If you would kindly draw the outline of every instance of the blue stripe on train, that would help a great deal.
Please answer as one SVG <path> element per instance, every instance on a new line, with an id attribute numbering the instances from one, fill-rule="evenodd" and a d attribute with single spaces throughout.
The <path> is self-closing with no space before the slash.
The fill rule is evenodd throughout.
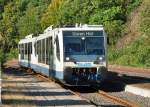
<path id="1" fill-rule="evenodd" d="M 53 70 L 49 70 L 49 68 L 44 67 L 40 65 L 35 64 L 31 64 L 30 62 L 30 68 L 31 68 L 37 72 L 39 72 L 49 77 L 54 77 L 58 79 L 63 79 L 63 71 L 58 71 L 51 69 Z M 28 67 L 28 63 L 26 62 L 21 62 L 22 67 L 23 66 Z"/>

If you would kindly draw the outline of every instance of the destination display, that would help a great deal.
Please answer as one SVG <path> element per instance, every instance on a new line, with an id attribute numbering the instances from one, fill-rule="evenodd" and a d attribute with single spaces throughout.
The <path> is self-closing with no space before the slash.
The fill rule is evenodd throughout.
<path id="1" fill-rule="evenodd" d="M 103 31 L 63 31 L 63 36 L 103 36 Z"/>

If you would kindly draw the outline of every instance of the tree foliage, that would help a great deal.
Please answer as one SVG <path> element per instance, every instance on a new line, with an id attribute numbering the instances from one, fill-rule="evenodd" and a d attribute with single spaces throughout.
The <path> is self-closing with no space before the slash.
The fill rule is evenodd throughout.
<path id="1" fill-rule="evenodd" d="M 128 15 L 138 6 L 139 6 L 142 0 L 0 0 L 0 54 L 0 59 L 1 59 L 6 55 L 1 53 L 5 53 L 11 51 L 8 55 L 8 57 L 12 57 L 17 53 L 15 49 L 19 40 L 23 38 L 27 35 L 32 33 L 37 34 L 41 33 L 47 27 L 51 25 L 57 26 L 66 25 L 73 25 L 77 23 L 86 24 L 100 24 L 104 25 L 104 27 L 108 36 L 110 45 L 114 45 L 124 34 L 123 30 L 126 23 Z M 131 65 L 138 65 L 140 61 L 142 64 L 146 63 L 148 67 L 149 60 L 146 55 L 148 54 L 149 50 L 149 42 L 141 42 L 138 39 L 137 42 L 132 44 L 133 45 L 129 48 L 118 50 L 111 50 L 109 55 L 110 60 L 115 58 L 116 59 L 115 63 L 124 62 L 125 58 L 130 60 L 125 63 Z M 143 16 L 141 27 L 141 30 L 146 39 L 141 39 L 145 41 L 150 41 L 148 37 L 150 33 L 150 23 L 149 16 L 150 11 L 148 4 L 142 14 Z M 150 3 L 149 0 L 143 0 L 148 2 L 146 3 Z M 135 50 L 131 48 L 137 48 Z M 131 61 L 134 60 L 134 62 Z"/>
<path id="2" fill-rule="evenodd" d="M 146 35 L 150 37 L 150 1 L 149 0 L 145 0 L 145 3 L 148 5 L 146 5 L 142 14 L 142 20 L 141 29 Z"/>
<path id="3" fill-rule="evenodd" d="M 41 22 L 43 29 L 49 26 L 50 25 L 58 26 L 61 25 L 72 25 L 77 23 L 88 24 L 101 24 L 105 26 L 106 30 L 107 33 L 111 41 L 110 42 L 111 44 L 115 44 L 119 37 L 120 38 L 122 35 L 122 30 L 124 27 L 125 22 L 126 24 L 127 14 L 132 10 L 128 7 L 132 7 L 132 5 L 136 3 L 136 4 L 140 2 L 140 0 L 127 0 L 129 1 L 123 0 L 99 0 L 53 0 L 51 4 L 49 5 L 47 10 L 44 14 L 42 18 Z"/>
<path id="4" fill-rule="evenodd" d="M 126 21 L 127 15 L 134 7 L 139 5 L 140 1 L 140 0 L 107 0 L 0 0 L 0 34 L 1 40 L 3 37 L 4 46 L 8 43 L 7 48 L 16 47 L 18 40 L 31 33 L 35 33 L 36 34 L 40 33 L 47 27 L 51 25 L 57 26 L 69 24 L 71 25 L 76 23 L 89 24 L 101 24 L 105 26 L 107 34 L 111 41 L 110 43 L 114 45 L 118 38 L 122 36 L 122 30 Z"/>
<path id="5" fill-rule="evenodd" d="M 60 14 L 59 10 L 60 12 L 60 7 L 62 4 L 64 0 L 52 0 L 51 4 L 48 6 L 47 10 L 43 15 L 42 20 L 41 18 L 41 22 L 43 29 L 51 25 L 58 25 L 58 19 L 60 15 L 59 12 Z"/>

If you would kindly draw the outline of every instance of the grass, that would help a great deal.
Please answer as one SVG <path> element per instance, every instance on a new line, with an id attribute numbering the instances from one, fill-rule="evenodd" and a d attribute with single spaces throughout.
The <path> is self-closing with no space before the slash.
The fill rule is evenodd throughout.
<path id="1" fill-rule="evenodd" d="M 146 39 L 148 38 L 144 38 L 142 37 L 136 41 L 130 45 L 130 46 L 118 49 L 112 48 L 110 48 L 108 52 L 109 62 L 111 64 L 115 64 L 129 66 L 135 67 L 146 68 L 150 68 L 150 53 L 149 55 L 150 51 L 150 45 L 147 45 L 150 43 L 146 42 Z"/>

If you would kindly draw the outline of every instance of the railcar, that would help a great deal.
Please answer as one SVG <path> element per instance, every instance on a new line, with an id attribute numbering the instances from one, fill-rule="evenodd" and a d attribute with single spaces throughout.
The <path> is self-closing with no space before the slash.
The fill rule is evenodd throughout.
<path id="1" fill-rule="evenodd" d="M 81 25 L 79 26 L 55 28 L 49 27 L 42 33 L 35 37 L 34 38 L 32 34 L 25 37 L 25 39 L 21 39 L 18 46 L 19 48 L 19 62 L 21 66 L 26 67 L 32 69 L 37 72 L 42 73 L 42 74 L 60 81 L 61 83 L 62 81 L 65 85 L 78 86 L 87 86 L 100 83 L 107 78 L 107 38 L 103 26 L 99 25 Z"/>

